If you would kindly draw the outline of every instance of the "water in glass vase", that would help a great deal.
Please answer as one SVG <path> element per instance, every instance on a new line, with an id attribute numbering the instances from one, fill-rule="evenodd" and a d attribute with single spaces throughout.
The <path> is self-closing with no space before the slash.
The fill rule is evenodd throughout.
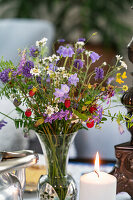
<path id="1" fill-rule="evenodd" d="M 43 151 L 46 156 L 47 164 L 47 175 L 42 176 L 39 181 L 38 187 L 40 200 L 76 200 L 77 194 L 77 188 L 74 180 L 71 175 L 67 174 L 68 153 L 69 149 L 70 146 L 74 138 L 75 134 L 75 133 L 68 134 L 54 135 L 42 133 L 38 133 L 37 135 L 40 141 Z"/>

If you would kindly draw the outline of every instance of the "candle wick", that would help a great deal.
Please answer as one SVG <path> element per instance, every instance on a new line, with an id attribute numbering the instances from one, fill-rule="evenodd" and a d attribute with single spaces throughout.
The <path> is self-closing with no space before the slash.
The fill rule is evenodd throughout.
<path id="1" fill-rule="evenodd" d="M 99 173 L 95 170 L 96 171 L 94 171 L 97 175 L 99 179 Z"/>

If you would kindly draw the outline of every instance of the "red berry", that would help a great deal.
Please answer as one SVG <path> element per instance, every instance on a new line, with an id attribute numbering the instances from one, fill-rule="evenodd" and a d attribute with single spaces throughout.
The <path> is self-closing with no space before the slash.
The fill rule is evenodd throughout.
<path id="1" fill-rule="evenodd" d="M 33 90 L 30 90 L 29 93 L 30 98 L 31 97 L 35 95 L 35 91 L 34 93 Z"/>
<path id="2" fill-rule="evenodd" d="M 32 113 L 31 110 L 32 109 L 27 109 L 25 113 L 26 116 L 29 117 L 30 117 Z"/>
<path id="3" fill-rule="evenodd" d="M 92 128 L 94 125 L 94 120 L 90 119 L 89 120 L 88 124 L 87 122 L 86 124 L 88 128 Z"/>
<path id="4" fill-rule="evenodd" d="M 69 108 L 71 104 L 71 101 L 69 100 L 65 100 L 65 104 L 64 102 L 66 108 Z"/>
<path id="5" fill-rule="evenodd" d="M 92 113 L 96 111 L 97 110 L 96 106 L 92 106 L 89 108 L 89 112 Z"/>

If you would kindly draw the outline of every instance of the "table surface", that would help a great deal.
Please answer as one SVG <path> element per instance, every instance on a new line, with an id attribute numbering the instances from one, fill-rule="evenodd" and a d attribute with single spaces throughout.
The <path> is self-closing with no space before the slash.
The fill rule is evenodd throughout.
<path id="1" fill-rule="evenodd" d="M 80 177 L 83 173 L 87 173 L 93 171 L 94 166 L 90 164 L 76 163 L 69 163 L 68 168 L 68 170 L 69 174 L 73 174 L 72 175 L 75 180 L 77 184 L 78 190 L 78 195 L 77 200 L 79 199 L 79 187 Z M 37 193 L 33 192 L 28 192 L 30 193 L 25 192 L 27 193 L 24 193 L 24 200 L 38 200 L 37 195 Z M 114 166 L 114 164 L 113 164 L 109 163 L 111 164 L 102 165 L 100 168 L 101 171 L 104 171 L 108 173 L 111 172 Z M 131 200 L 130 196 L 126 193 L 121 193 L 116 196 L 116 200 Z M 42 155 L 41 157 L 39 156 L 40 157 L 39 161 L 42 166 L 42 162 L 45 166 L 45 160 L 44 162 Z"/>

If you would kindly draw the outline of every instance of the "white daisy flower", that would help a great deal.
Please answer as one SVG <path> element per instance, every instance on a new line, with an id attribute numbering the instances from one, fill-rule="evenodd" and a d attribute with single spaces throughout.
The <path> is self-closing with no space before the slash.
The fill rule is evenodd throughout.
<path id="1" fill-rule="evenodd" d="M 45 114 L 46 114 L 50 117 L 53 113 L 54 115 L 54 108 L 50 105 L 48 106 L 47 107 L 47 108 L 45 112 Z"/>
<path id="2" fill-rule="evenodd" d="M 41 72 L 40 69 L 36 68 L 34 68 L 30 70 L 30 72 L 32 75 L 39 76 Z"/>
<path id="3" fill-rule="evenodd" d="M 127 66 L 125 62 L 120 60 L 121 66 L 126 69 L 127 69 Z"/>

